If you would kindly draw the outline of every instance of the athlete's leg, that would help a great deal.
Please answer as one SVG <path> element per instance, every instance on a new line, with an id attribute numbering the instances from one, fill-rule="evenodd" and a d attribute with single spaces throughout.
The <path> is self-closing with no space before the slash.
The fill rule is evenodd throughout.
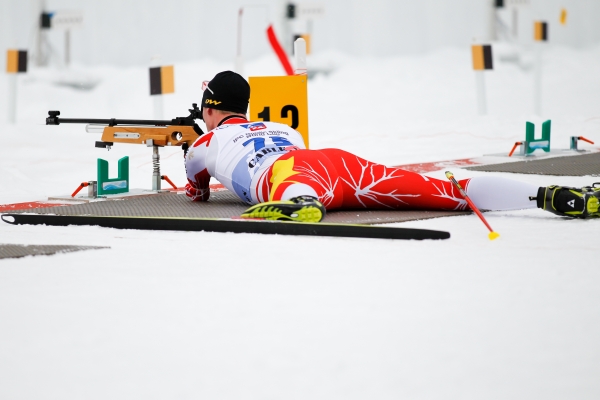
<path id="1" fill-rule="evenodd" d="M 262 182 L 268 185 L 268 201 L 287 200 L 299 196 L 306 195 L 316 197 L 328 209 L 338 208 L 342 205 L 343 195 L 336 169 L 328 158 L 319 151 L 307 150 L 296 150 L 283 155 L 271 166 Z"/>
<path id="2" fill-rule="evenodd" d="M 535 198 L 538 192 L 538 186 L 506 178 L 493 176 L 472 177 L 467 184 L 465 189 L 468 196 L 478 208 L 486 210 L 511 210 L 531 208 L 536 208 L 537 204 Z M 530 200 L 531 196 L 535 200 Z"/>
<path id="3" fill-rule="evenodd" d="M 449 181 L 432 178 L 399 168 L 389 167 L 368 161 L 348 152 L 337 149 L 325 149 L 319 151 L 327 156 L 336 169 L 339 180 L 338 184 L 343 190 L 343 208 L 396 209 L 427 209 L 460 210 L 467 209 L 467 203 Z M 460 184 L 466 184 L 465 180 Z"/>
<path id="4" fill-rule="evenodd" d="M 286 200 L 299 195 L 308 195 L 317 197 L 328 209 L 344 208 L 397 209 L 466 209 L 466 202 L 450 182 L 435 179 L 397 168 L 391 168 L 365 160 L 345 151 L 334 149 L 300 150 L 291 152 L 279 158 L 272 166 L 263 181 L 269 184 L 269 201 Z"/>
<path id="5" fill-rule="evenodd" d="M 325 202 L 331 207 L 335 200 L 341 201 L 341 190 L 336 197 L 330 183 L 338 179 L 334 177 L 330 179 L 326 178 L 330 172 L 335 170 L 327 158 L 320 153 L 308 150 L 295 150 L 280 157 L 269 167 L 265 166 L 265 170 L 258 177 L 255 192 L 259 203 L 247 209 L 241 216 L 245 218 L 258 218 L 272 220 L 281 220 L 305 222 L 318 222 L 322 220 L 326 211 Z"/>
<path id="6" fill-rule="evenodd" d="M 348 152 L 337 149 L 325 149 L 321 150 L 301 150 L 288 153 L 276 161 L 271 168 L 265 181 L 269 183 L 269 200 L 285 200 L 302 195 L 316 196 L 328 209 L 344 208 L 399 209 L 468 210 L 467 203 L 450 181 L 436 179 L 398 168 L 390 167 L 368 161 Z M 478 208 L 489 210 L 508 210 L 536 207 L 536 202 L 529 200 L 529 196 L 536 197 L 537 187 L 532 185 L 504 178 L 490 176 L 461 180 L 460 183 Z"/>

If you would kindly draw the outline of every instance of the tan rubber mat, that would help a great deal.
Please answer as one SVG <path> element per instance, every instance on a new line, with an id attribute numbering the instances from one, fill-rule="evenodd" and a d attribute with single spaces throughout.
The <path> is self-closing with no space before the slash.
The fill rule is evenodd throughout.
<path id="1" fill-rule="evenodd" d="M 75 215 L 120 216 L 176 217 L 185 218 L 228 218 L 238 216 L 249 207 L 230 191 L 225 190 L 211 193 L 210 201 L 204 202 L 191 202 L 185 194 L 163 193 L 121 200 L 101 201 L 61 207 L 43 208 L 33 210 L 13 211 L 13 213 L 22 212 L 41 214 Z M 420 210 L 408 211 L 384 210 L 357 210 L 355 211 L 332 211 L 328 212 L 323 222 L 357 224 L 380 224 L 468 214 L 471 212 L 457 211 L 424 211 Z"/>
<path id="2" fill-rule="evenodd" d="M 11 258 L 20 258 L 28 256 L 53 255 L 54 254 L 96 249 L 106 249 L 110 247 L 92 246 L 59 245 L 31 245 L 9 244 L 0 244 L 0 259 Z"/>
<path id="3" fill-rule="evenodd" d="M 468 167 L 464 169 L 468 170 L 491 172 L 504 172 L 524 174 L 552 175 L 557 176 L 600 176 L 600 152 L 596 153 L 586 154 L 571 156 L 557 157 L 534 160 L 528 160 L 516 162 Z"/>

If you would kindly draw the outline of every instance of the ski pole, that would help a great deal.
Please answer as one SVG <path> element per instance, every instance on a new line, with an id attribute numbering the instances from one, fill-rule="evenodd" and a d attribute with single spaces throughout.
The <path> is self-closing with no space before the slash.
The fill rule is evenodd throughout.
<path id="1" fill-rule="evenodd" d="M 477 215 L 486 226 L 490 232 L 488 236 L 490 240 L 494 240 L 500 236 L 497 232 L 494 231 L 486 220 L 483 215 L 471 200 L 461 186 L 456 180 L 452 172 L 446 171 L 445 173 L 446 177 L 450 180 L 459 191 L 464 198 L 467 202 L 470 207 Z"/>

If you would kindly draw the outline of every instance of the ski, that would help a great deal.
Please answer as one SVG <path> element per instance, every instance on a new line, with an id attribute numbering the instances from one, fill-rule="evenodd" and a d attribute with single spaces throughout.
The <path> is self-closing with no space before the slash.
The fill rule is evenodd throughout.
<path id="1" fill-rule="evenodd" d="M 306 236 L 318 236 L 360 238 L 417 240 L 432 239 L 447 239 L 451 236 L 449 232 L 433 230 L 351 224 L 311 223 L 276 221 L 248 220 L 241 219 L 179 218 L 148 217 L 86 216 L 70 216 L 46 214 L 15 214 L 2 214 L 1 219 L 5 222 L 16 225 L 45 225 L 54 226 L 85 225 L 121 229 L 222 232 L 269 234 Z"/>

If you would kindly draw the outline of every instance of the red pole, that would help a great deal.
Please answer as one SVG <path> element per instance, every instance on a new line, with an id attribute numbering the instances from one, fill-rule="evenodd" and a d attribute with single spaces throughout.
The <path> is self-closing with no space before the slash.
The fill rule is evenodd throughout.
<path id="1" fill-rule="evenodd" d="M 294 75 L 293 69 L 287 55 L 279 42 L 276 36 L 272 25 L 269 25 L 267 32 L 268 39 L 273 49 L 277 55 L 285 71 L 288 76 Z"/>
<path id="2" fill-rule="evenodd" d="M 483 215 L 471 200 L 461 186 L 456 180 L 453 175 L 449 170 L 445 172 L 447 178 L 451 181 L 465 199 L 472 210 L 474 211 L 489 230 L 491 232 L 487 235 L 491 241 L 499 237 L 499 234 L 493 230 L 486 220 Z"/>

